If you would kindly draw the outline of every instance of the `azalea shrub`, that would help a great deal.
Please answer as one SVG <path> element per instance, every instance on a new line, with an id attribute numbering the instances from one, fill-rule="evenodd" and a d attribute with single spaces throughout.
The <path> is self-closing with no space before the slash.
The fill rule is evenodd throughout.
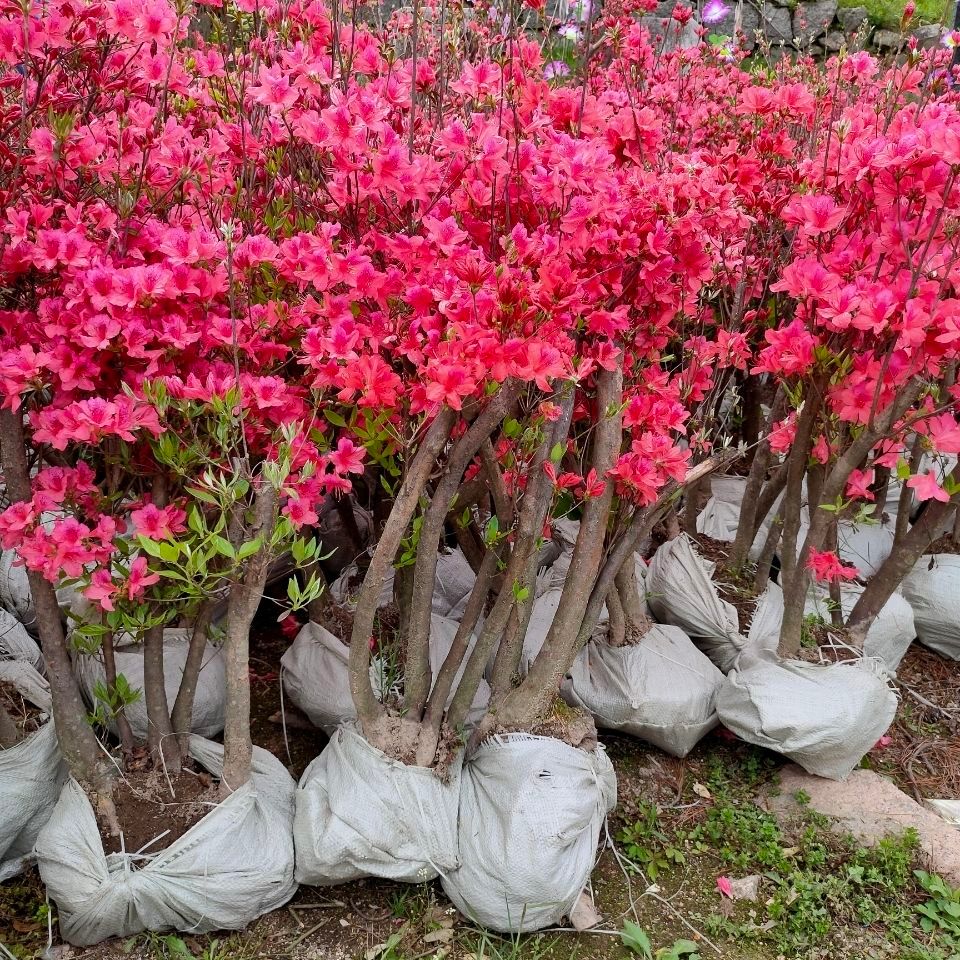
<path id="1" fill-rule="evenodd" d="M 720 466 L 746 462 L 753 506 L 742 513 L 741 555 L 782 491 L 776 533 L 787 599 L 781 650 L 793 651 L 810 578 L 838 581 L 851 573 L 836 551 L 837 519 L 863 512 L 891 476 L 939 509 L 899 535 L 911 550 L 954 509 L 960 486 L 931 473 L 911 451 L 948 455 L 960 451 L 956 412 L 959 115 L 940 56 L 913 52 L 893 67 L 856 52 L 827 63 L 745 64 L 734 43 L 670 50 L 638 24 L 633 3 L 574 9 L 559 51 L 544 51 L 532 12 L 423 2 L 389 17 L 306 0 L 193 4 L 91 0 L 35 4 L 0 5 L 0 322 L 3 467 L 11 505 L 0 517 L 0 539 L 27 567 L 52 683 L 58 734 L 76 777 L 109 800 L 111 774 L 85 722 L 53 586 L 71 583 L 87 602 L 71 621 L 71 642 L 108 660 L 119 633 L 142 638 L 153 758 L 175 768 L 190 719 L 190 670 L 175 704 L 163 692 L 163 629 L 178 622 L 194 626 L 192 649 L 201 651 L 219 615 L 228 667 L 225 792 L 250 776 L 248 633 L 273 563 L 287 555 L 304 571 L 290 586 L 288 610 L 304 609 L 321 595 L 319 517 L 327 499 L 363 495 L 377 521 L 350 638 L 351 690 L 365 736 L 407 761 L 433 765 L 442 735 L 458 736 L 485 669 L 492 661 L 490 708 L 476 735 L 533 727 L 550 709 L 561 679 L 608 603 L 635 610 L 625 566 L 654 525 L 679 511 L 695 523 L 697 491 Z M 516 676 L 543 546 L 557 517 L 581 522 L 556 620 L 524 680 Z M 430 665 L 430 607 L 440 539 L 455 535 L 477 576 L 461 628 L 436 677 Z M 371 635 L 382 586 L 395 571 L 406 677 L 396 700 L 381 701 L 370 684 Z M 878 607 L 867 594 L 853 617 L 865 630 Z M 110 678 L 109 710 L 123 718 L 117 677 Z M 890 569 L 876 581 L 893 589 L 904 571 Z"/>

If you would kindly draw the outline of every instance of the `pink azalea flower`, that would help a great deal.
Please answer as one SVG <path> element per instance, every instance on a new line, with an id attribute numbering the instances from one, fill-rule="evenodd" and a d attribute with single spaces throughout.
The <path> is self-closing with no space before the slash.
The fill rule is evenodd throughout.
<path id="1" fill-rule="evenodd" d="M 158 573 L 150 572 L 146 558 L 138 555 L 131 565 L 126 585 L 125 591 L 129 600 L 133 600 L 145 594 L 146 588 L 159 582 L 160 578 Z"/>
<path id="2" fill-rule="evenodd" d="M 914 490 L 918 500 L 922 502 L 933 499 L 943 502 L 949 502 L 951 496 L 939 483 L 934 471 L 926 471 L 925 473 L 912 476 L 907 481 L 907 486 Z"/>

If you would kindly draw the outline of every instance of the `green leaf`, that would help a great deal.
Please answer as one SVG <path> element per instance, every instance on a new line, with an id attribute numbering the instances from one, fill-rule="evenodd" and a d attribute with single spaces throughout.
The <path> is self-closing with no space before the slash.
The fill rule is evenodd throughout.
<path id="1" fill-rule="evenodd" d="M 624 922 L 621 934 L 621 940 L 626 947 L 634 953 L 646 960 L 652 960 L 652 947 L 649 937 L 641 927 L 633 921 L 628 920 Z"/>
<path id="2" fill-rule="evenodd" d="M 188 512 L 188 524 L 190 529 L 202 536 L 205 531 L 205 527 L 201 513 L 195 504 L 192 504 Z"/>
<path id="3" fill-rule="evenodd" d="M 242 561 L 255 554 L 260 550 L 263 544 L 262 537 L 257 537 L 255 540 L 249 541 L 242 544 L 236 554 L 238 560 Z"/>
<path id="4" fill-rule="evenodd" d="M 563 456 L 565 448 L 563 444 L 558 441 L 551 450 L 550 457 L 551 461 L 555 464 L 558 464 L 561 460 Z"/>
<path id="5" fill-rule="evenodd" d="M 161 549 L 161 544 L 142 535 L 137 535 L 137 540 L 142 549 L 149 555 L 159 559 L 162 558 Z"/>
<path id="6" fill-rule="evenodd" d="M 347 427 L 347 422 L 341 415 L 331 410 L 324 410 L 324 417 L 333 425 L 343 428 Z"/>
<path id="7" fill-rule="evenodd" d="M 180 551 L 179 545 L 175 542 L 168 541 L 164 541 L 159 544 L 159 557 L 165 562 L 170 563 L 175 562 L 179 559 Z"/>
<path id="8" fill-rule="evenodd" d="M 196 488 L 188 488 L 188 493 L 196 499 L 212 505 L 217 505 L 217 500 L 213 495 L 206 491 Z"/>
<path id="9" fill-rule="evenodd" d="M 231 559 L 236 559 L 236 551 L 230 542 L 221 536 L 213 537 L 218 553 Z"/>

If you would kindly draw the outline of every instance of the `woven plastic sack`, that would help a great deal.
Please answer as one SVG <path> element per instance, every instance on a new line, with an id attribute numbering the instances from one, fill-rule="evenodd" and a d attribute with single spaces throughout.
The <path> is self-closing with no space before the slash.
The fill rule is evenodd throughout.
<path id="1" fill-rule="evenodd" d="M 15 875 L 32 859 L 32 852 L 38 833 L 51 813 L 67 775 L 67 769 L 61 755 L 52 721 L 48 721 L 42 727 L 10 748 L 0 750 L 0 876 L 0 882 Z M 30 664 L 23 661 L 0 661 L 0 680 L 13 684 L 23 697 L 42 710 L 49 711 L 51 704 L 48 683 Z"/>
<path id="2" fill-rule="evenodd" d="M 740 518 L 742 502 L 748 478 L 739 476 L 713 476 L 710 483 L 711 495 L 696 519 L 697 532 L 723 542 L 731 542 L 735 539 Z"/>
<path id="3" fill-rule="evenodd" d="M 736 476 L 714 476 L 711 481 L 711 495 L 697 518 L 696 531 L 721 542 L 733 542 L 736 537 L 748 478 Z M 783 500 L 783 492 L 777 498 L 767 515 L 762 519 L 748 553 L 749 558 L 755 562 L 759 559 L 771 527 Z M 798 537 L 801 544 L 809 527 L 808 507 L 804 501 L 801 507 L 801 525 Z M 803 498 L 807 494 L 804 487 Z"/>
<path id="4" fill-rule="evenodd" d="M 297 789 L 294 828 L 298 882 L 323 887 L 370 876 L 419 884 L 458 867 L 457 816 L 462 759 L 456 760 L 445 783 L 431 769 L 398 763 L 368 743 L 351 725 L 338 729 L 322 753 L 308 766 Z"/>
<path id="5" fill-rule="evenodd" d="M 882 661 L 890 672 L 895 672 L 916 635 L 916 630 L 913 610 L 903 595 L 895 591 L 883 607 L 871 626 L 865 639 L 863 652 L 864 656 L 876 658 Z M 813 589 L 805 603 L 805 613 L 817 615 L 829 624 L 831 620 L 831 613 L 829 595 L 826 591 Z M 840 611 L 844 619 L 848 617 L 863 592 L 864 587 L 851 583 L 841 585 Z"/>
<path id="6" fill-rule="evenodd" d="M 678 627 L 656 624 L 635 644 L 617 647 L 600 640 L 591 640 L 578 655 L 562 687 L 564 700 L 591 712 L 598 727 L 621 731 L 649 742 L 674 756 L 683 757 L 718 723 L 716 696 L 724 681 L 724 676 Z"/>
<path id="7" fill-rule="evenodd" d="M 312 723 L 330 734 L 339 726 L 356 718 L 356 713 L 350 692 L 348 663 L 349 649 L 341 640 L 321 626 L 309 621 L 301 628 L 293 642 L 281 658 L 281 676 L 284 692 L 291 702 L 307 716 Z M 371 671 L 371 679 L 378 675 L 380 671 Z"/>
<path id="8" fill-rule="evenodd" d="M 169 930 L 198 933 L 221 929 L 239 929 L 287 902 L 296 890 L 292 831 L 295 783 L 278 759 L 254 746 L 251 780 L 230 795 L 170 846 L 156 853 L 135 851 L 105 855 L 93 809 L 84 791 L 71 777 L 64 786 L 49 821 L 41 831 L 36 846 L 40 874 L 57 909 L 62 937 L 75 946 L 87 946 L 111 937 Z M 222 773 L 223 746 L 193 735 L 190 740 L 190 755 L 215 777 Z"/>
<path id="9" fill-rule="evenodd" d="M 441 554 L 438 560 L 436 576 L 436 585 L 433 597 L 433 613 L 442 617 L 446 617 L 459 622 L 462 618 L 468 601 L 476 581 L 476 575 L 461 550 L 456 549 L 447 554 Z"/>
<path id="10" fill-rule="evenodd" d="M 0 551 L 0 606 L 11 614 L 27 628 L 35 632 L 36 625 L 36 613 L 25 567 L 18 564 L 18 554 L 13 549 Z"/>
<path id="11" fill-rule="evenodd" d="M 744 655 L 718 694 L 717 707 L 721 723 L 745 741 L 785 755 L 812 774 L 836 780 L 845 779 L 891 725 L 898 703 L 884 676 L 884 667 L 876 660 L 863 660 L 822 665 L 793 660 L 780 660 L 771 651 L 753 650 Z"/>
<path id="12" fill-rule="evenodd" d="M 226 679 L 222 650 L 207 642 L 194 698 L 191 731 L 201 737 L 214 737 L 224 729 L 226 697 Z M 172 709 L 180 687 L 193 629 L 170 628 L 164 630 L 164 682 L 168 703 Z M 124 676 L 132 689 L 142 691 L 144 679 L 143 645 L 122 642 L 115 647 L 116 673 Z M 89 704 L 95 705 L 94 690 L 98 683 L 105 683 L 105 670 L 99 655 L 81 655 L 76 658 L 75 668 L 83 694 Z M 138 699 L 125 707 L 124 711 L 134 736 L 141 741 L 147 737 L 148 729 L 146 702 L 142 693 Z M 111 723 L 110 730 L 116 734 L 115 725 Z"/>
<path id="13" fill-rule="evenodd" d="M 331 735 L 339 725 L 355 721 L 356 715 L 349 684 L 349 647 L 320 625 L 308 621 L 281 659 L 283 688 L 290 701 L 308 717 L 312 723 Z M 459 624 L 448 618 L 431 615 L 430 658 L 434 681 L 452 644 Z M 401 689 L 402 678 L 392 673 L 390 665 L 378 657 L 373 657 L 370 668 L 371 683 L 377 697 L 383 701 L 391 689 Z M 485 681 L 481 681 L 467 720 L 468 725 L 482 713 L 489 699 L 490 691 Z M 451 697 L 466 666 L 466 656 L 455 681 Z"/>
<path id="14" fill-rule="evenodd" d="M 519 668 L 520 675 L 525 676 L 530 666 L 542 648 L 559 606 L 564 581 L 566 577 L 569 560 L 568 555 L 561 555 L 556 564 L 539 575 L 534 604 L 524 639 Z M 639 555 L 635 555 L 636 580 L 641 594 L 642 610 L 646 616 L 650 613 L 646 600 L 646 585 L 647 565 Z M 601 641 L 606 636 L 609 626 L 609 614 L 604 604 L 593 632 L 593 637 Z M 488 675 L 496 657 L 492 656 L 488 668 Z M 562 573 L 557 572 L 557 564 L 561 565 Z"/>
<path id="15" fill-rule="evenodd" d="M 456 549 L 446 554 L 440 554 L 437 565 L 435 590 L 433 595 L 432 610 L 434 614 L 459 620 L 462 616 L 476 577 L 462 551 Z M 337 603 L 351 610 L 355 609 L 357 596 L 363 581 L 357 580 L 358 570 L 356 564 L 350 564 L 330 587 L 331 595 Z M 392 603 L 395 573 L 391 568 L 382 586 L 378 601 L 378 608 Z"/>
<path id="16" fill-rule="evenodd" d="M 588 881 L 595 862 L 598 840 L 606 815 L 616 805 L 617 787 L 613 767 L 601 746 L 588 753 L 551 738 L 515 734 L 489 739 L 464 766 L 459 807 L 460 868 L 442 877 L 443 890 L 464 916 L 487 928 L 505 932 L 523 932 L 554 925 L 569 914 Z"/>
<path id="17" fill-rule="evenodd" d="M 20 621 L 7 611 L 0 609 L 0 660 L 18 660 L 27 662 L 39 672 L 43 671 L 44 666 L 41 650 Z"/>
<path id="18" fill-rule="evenodd" d="M 921 557 L 911 572 L 905 577 L 901 589 L 913 611 L 917 637 L 924 645 L 953 660 L 960 660 L 960 556 L 948 554 L 933 554 Z"/>
<path id="19" fill-rule="evenodd" d="M 782 588 L 770 580 L 757 600 L 747 634 L 748 648 L 759 646 L 775 650 L 778 646 L 784 613 L 784 600 Z"/>
<path id="20" fill-rule="evenodd" d="M 459 626 L 456 620 L 434 614 L 431 620 L 431 633 L 429 654 L 433 679 L 435 681 L 451 648 Z M 471 728 L 480 721 L 485 713 L 490 699 L 491 691 L 486 679 L 481 679 L 465 721 L 465 727 Z M 456 674 L 446 706 L 448 706 L 455 695 L 478 635 L 476 630 L 469 642 L 467 651 Z"/>
<path id="21" fill-rule="evenodd" d="M 838 526 L 839 554 L 845 562 L 856 567 L 860 577 L 865 579 L 874 575 L 892 551 L 894 536 L 894 523 L 880 523 L 856 525 L 849 521 L 839 521 Z"/>
<path id="22" fill-rule="evenodd" d="M 646 578 L 647 597 L 650 608 L 658 621 L 680 627 L 724 673 L 732 669 L 740 652 L 747 644 L 747 638 L 740 633 L 738 612 L 734 606 L 720 598 L 712 577 L 716 565 L 702 558 L 688 535 L 682 535 L 661 545 L 651 560 Z"/>

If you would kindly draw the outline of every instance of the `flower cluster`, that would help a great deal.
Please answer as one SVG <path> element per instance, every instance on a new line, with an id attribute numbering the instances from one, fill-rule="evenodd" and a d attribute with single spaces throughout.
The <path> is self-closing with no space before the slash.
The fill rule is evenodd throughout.
<path id="1" fill-rule="evenodd" d="M 176 446 L 181 498 L 206 475 L 231 472 L 233 458 L 265 462 L 286 452 L 281 512 L 294 528 L 315 526 L 324 498 L 346 494 L 366 471 L 390 478 L 422 427 L 446 407 L 465 423 L 508 382 L 523 396 L 521 429 L 503 432 L 495 450 L 509 493 L 527 487 L 533 460 L 528 433 L 554 421 L 561 384 L 577 389 L 566 446 L 545 469 L 557 498 L 594 499 L 610 484 L 626 508 L 646 506 L 721 439 L 728 391 L 794 386 L 822 373 L 826 402 L 818 428 L 820 461 L 836 461 L 852 436 L 907 388 L 915 391 L 897 419 L 900 436 L 921 435 L 936 455 L 960 451 L 954 408 L 960 310 L 955 287 L 960 241 L 960 112 L 918 53 L 888 69 L 863 52 L 830 63 L 826 82 L 805 62 L 753 74 L 708 45 L 666 53 L 635 20 L 631 4 L 611 5 L 600 20 L 587 2 L 570 11 L 564 59 L 545 60 L 538 42 L 487 4 L 445 20 L 427 3 L 417 28 L 401 10 L 384 29 L 353 21 L 318 0 L 275 2 L 208 5 L 205 32 L 171 0 L 59 0 L 43 5 L 0 1 L 0 390 L 5 408 L 24 411 L 31 448 L 47 466 L 36 474 L 33 500 L 0 514 L 1 542 L 50 579 L 88 576 L 88 596 L 108 608 L 116 595 L 138 598 L 155 582 L 144 559 L 118 547 L 127 534 L 162 542 L 185 528 L 184 501 L 160 507 L 150 499 L 149 479 L 167 473 Z M 623 451 L 607 477 L 590 473 L 586 457 L 600 371 L 622 371 Z M 869 501 L 871 471 L 891 455 L 879 442 L 850 477 L 849 496 Z M 209 453 L 224 411 L 242 425 L 242 449 Z M 793 439 L 798 411 L 787 410 L 768 436 L 773 450 L 787 450 Z M 921 500 L 949 496 L 933 473 L 909 480 Z M 819 576 L 845 575 L 820 553 L 809 560 Z M 727 11 L 712 1 L 706 21 Z"/>

